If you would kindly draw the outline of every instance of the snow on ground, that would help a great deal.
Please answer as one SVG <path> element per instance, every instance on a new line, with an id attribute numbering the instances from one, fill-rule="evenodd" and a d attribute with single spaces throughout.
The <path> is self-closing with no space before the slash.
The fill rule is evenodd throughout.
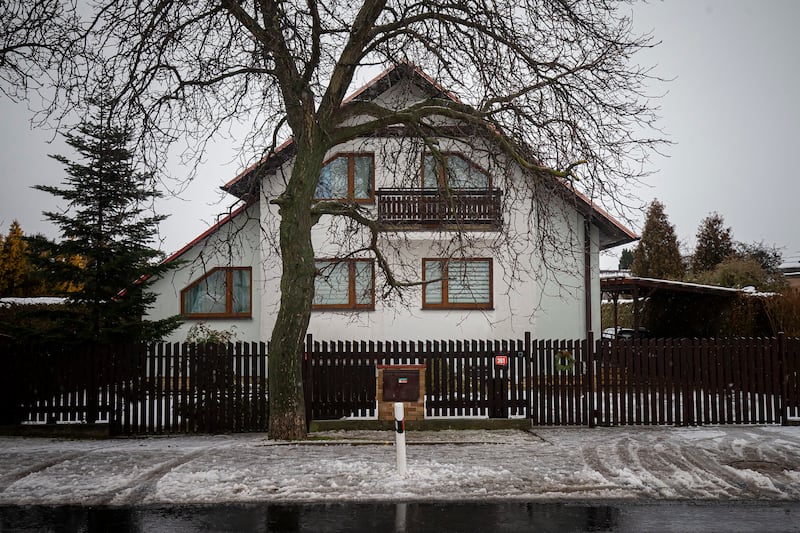
<path id="1" fill-rule="evenodd" d="M 518 499 L 541 500 L 631 499 L 708 500 L 800 500 L 800 427 L 752 426 L 689 428 L 538 428 L 531 431 L 408 431 L 408 476 L 396 474 L 393 431 L 324 432 L 312 434 L 310 441 L 291 443 L 271 441 L 263 434 L 158 437 L 88 441 L 0 437 L 0 504 L 132 505 L 166 503 L 245 502 L 408 501 Z"/>

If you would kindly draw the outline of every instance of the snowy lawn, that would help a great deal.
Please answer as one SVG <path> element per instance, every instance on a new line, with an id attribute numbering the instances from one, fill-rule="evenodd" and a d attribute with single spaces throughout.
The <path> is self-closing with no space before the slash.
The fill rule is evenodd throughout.
<path id="1" fill-rule="evenodd" d="M 532 431 L 473 431 L 407 432 L 409 476 L 401 477 L 395 472 L 394 432 L 316 432 L 309 441 L 297 444 L 271 441 L 263 434 L 162 437 L 89 441 L 0 437 L 0 504 L 40 504 L 129 505 L 166 503 L 248 502 L 403 501 L 513 499 L 554 500 L 620 499 L 721 500 L 800 500 L 800 427 L 757 426 L 725 427 L 694 428 L 538 428 Z"/>

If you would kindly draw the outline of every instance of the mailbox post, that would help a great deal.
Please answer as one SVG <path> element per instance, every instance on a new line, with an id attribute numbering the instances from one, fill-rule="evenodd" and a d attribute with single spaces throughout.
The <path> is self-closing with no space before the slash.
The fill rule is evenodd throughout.
<path id="1" fill-rule="evenodd" d="M 394 402 L 394 410 L 396 433 L 396 457 L 398 473 L 402 476 L 406 476 L 407 469 L 404 415 L 404 407 L 402 402 Z"/>

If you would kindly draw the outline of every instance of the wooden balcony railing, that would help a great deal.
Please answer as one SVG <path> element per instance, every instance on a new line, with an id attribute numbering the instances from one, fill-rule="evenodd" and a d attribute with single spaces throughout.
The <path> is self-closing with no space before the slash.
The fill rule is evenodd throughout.
<path id="1" fill-rule="evenodd" d="M 438 227 L 451 225 L 468 226 L 484 226 L 498 228 L 502 225 L 501 200 L 502 193 L 500 189 L 484 190 L 453 190 L 446 192 L 437 190 L 419 189 L 378 189 L 376 193 L 378 200 L 378 218 L 381 223 L 391 226 L 409 226 Z"/>

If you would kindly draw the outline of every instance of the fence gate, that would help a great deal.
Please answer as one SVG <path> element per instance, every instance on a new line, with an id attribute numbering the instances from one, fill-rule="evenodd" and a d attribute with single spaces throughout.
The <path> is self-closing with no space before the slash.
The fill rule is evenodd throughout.
<path id="1" fill-rule="evenodd" d="M 800 339 L 779 338 L 665 339 L 640 339 L 621 341 L 599 341 L 596 353 L 596 415 L 598 425 L 643 425 L 764 424 L 785 423 L 790 416 L 798 417 L 798 370 L 800 366 Z"/>
<path id="2" fill-rule="evenodd" d="M 531 364 L 531 398 L 530 415 L 533 425 L 542 426 L 569 426 L 592 425 L 593 421 L 591 414 L 594 409 L 591 391 L 593 364 L 593 340 L 565 341 L 541 340 L 532 342 Z"/>

